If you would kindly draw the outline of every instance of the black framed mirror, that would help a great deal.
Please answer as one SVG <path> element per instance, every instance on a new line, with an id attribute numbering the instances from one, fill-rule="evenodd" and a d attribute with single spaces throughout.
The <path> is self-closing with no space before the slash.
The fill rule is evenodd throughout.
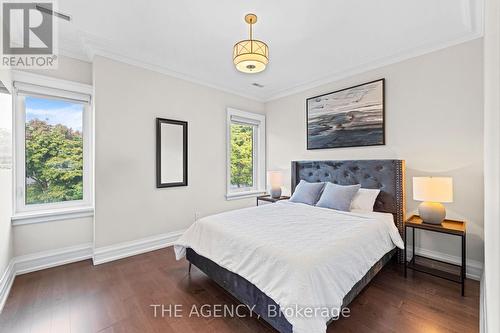
<path id="1" fill-rule="evenodd" d="M 173 187 L 182 186 L 187 186 L 188 182 L 187 167 L 187 122 L 176 120 L 160 118 L 156 118 L 156 184 L 157 188 Z"/>

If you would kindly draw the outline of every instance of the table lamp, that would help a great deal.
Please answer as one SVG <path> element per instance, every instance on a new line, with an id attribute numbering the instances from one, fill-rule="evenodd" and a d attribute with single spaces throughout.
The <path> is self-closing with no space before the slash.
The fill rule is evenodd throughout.
<path id="1" fill-rule="evenodd" d="M 271 197 L 274 198 L 279 198 L 281 195 L 281 187 L 283 184 L 283 175 L 282 171 L 274 170 L 276 171 L 268 171 L 268 175 L 269 181 L 271 187 L 270 192 Z"/>
<path id="2" fill-rule="evenodd" d="M 423 201 L 418 208 L 419 215 L 425 223 L 436 224 L 440 224 L 446 216 L 445 207 L 441 204 L 453 202 L 453 183 L 451 177 L 413 177 L 413 199 L 417 201 Z"/>

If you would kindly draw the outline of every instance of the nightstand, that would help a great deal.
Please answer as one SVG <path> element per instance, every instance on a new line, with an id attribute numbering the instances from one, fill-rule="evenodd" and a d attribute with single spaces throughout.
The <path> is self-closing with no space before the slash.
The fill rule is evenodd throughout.
<path id="1" fill-rule="evenodd" d="M 462 296 L 464 296 L 465 288 L 466 260 L 466 222 L 462 221 L 446 219 L 439 225 L 425 223 L 419 216 L 413 214 L 405 223 L 404 237 L 405 247 L 404 251 L 405 265 L 404 275 L 407 276 L 407 269 L 410 269 L 442 278 L 461 284 L 461 288 Z M 457 236 L 461 238 L 461 265 L 452 264 L 418 255 L 415 255 L 415 229 L 425 230 L 431 232 L 437 232 Z M 409 262 L 407 259 L 407 228 L 413 228 L 412 237 L 412 258 Z"/>
<path id="2" fill-rule="evenodd" d="M 262 196 L 258 196 L 257 199 L 256 204 L 257 202 L 257 206 L 259 206 L 259 201 L 261 201 L 267 203 L 274 203 L 281 200 L 287 200 L 291 198 L 288 196 L 281 196 L 278 198 L 273 198 L 269 195 L 264 195 Z"/>

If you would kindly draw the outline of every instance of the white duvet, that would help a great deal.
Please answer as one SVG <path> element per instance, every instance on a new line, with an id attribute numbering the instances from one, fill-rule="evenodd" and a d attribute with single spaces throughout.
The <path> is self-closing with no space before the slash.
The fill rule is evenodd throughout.
<path id="1" fill-rule="evenodd" d="M 185 256 L 186 248 L 191 248 L 199 254 L 215 262 L 219 265 L 245 278 L 274 300 L 281 308 L 285 317 L 292 325 L 294 333 L 326 333 L 326 324 L 332 315 L 326 313 L 327 309 L 335 314 L 341 307 L 343 298 L 349 291 L 383 255 L 395 247 L 403 248 L 403 242 L 394 224 L 392 215 L 384 213 L 361 213 L 343 212 L 296 203 L 280 202 L 278 203 L 231 211 L 202 218 L 194 223 L 174 245 L 175 253 L 178 260 Z"/>

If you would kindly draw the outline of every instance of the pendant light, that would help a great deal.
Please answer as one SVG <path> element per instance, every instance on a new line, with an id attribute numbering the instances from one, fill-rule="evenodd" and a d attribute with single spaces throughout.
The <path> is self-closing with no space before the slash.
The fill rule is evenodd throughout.
<path id="1" fill-rule="evenodd" d="M 245 73 L 258 73 L 264 71 L 269 61 L 269 49 L 266 43 L 253 39 L 253 34 L 252 27 L 257 21 L 257 15 L 249 13 L 245 17 L 245 22 L 249 24 L 250 31 L 249 35 L 249 39 L 240 41 L 234 45 L 233 52 L 233 61 L 238 71 Z"/>

